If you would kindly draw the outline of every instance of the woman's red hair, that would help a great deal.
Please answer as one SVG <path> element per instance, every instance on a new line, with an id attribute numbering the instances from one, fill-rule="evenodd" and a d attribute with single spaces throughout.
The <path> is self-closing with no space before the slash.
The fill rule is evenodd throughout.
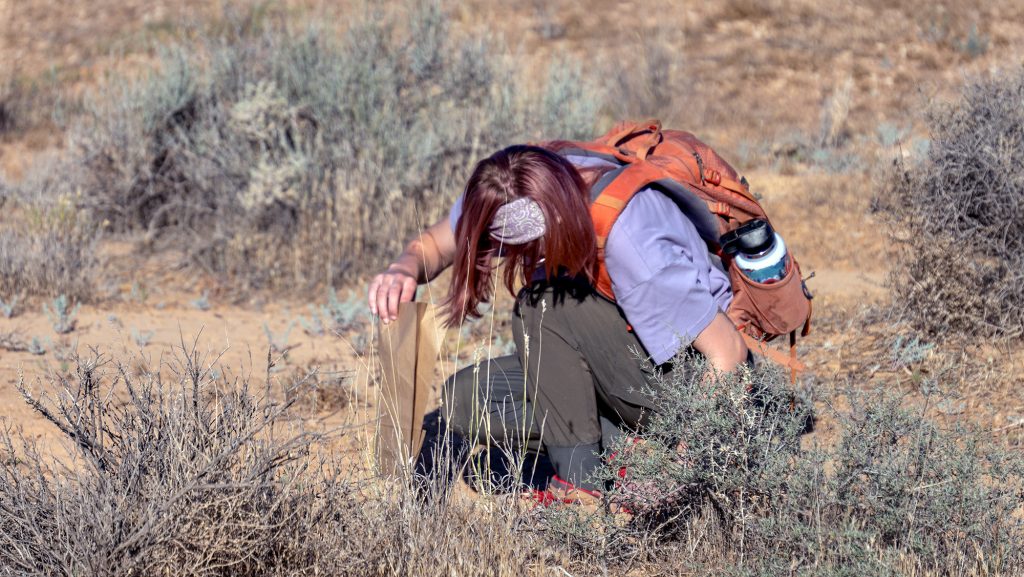
<path id="1" fill-rule="evenodd" d="M 479 305 L 491 300 L 494 290 L 494 272 L 499 254 L 505 258 L 504 285 L 514 295 L 516 282 L 529 285 L 541 265 L 548 279 L 560 274 L 593 280 L 597 259 L 595 233 L 589 211 L 589 188 L 572 164 L 557 154 L 535 146 L 516 145 L 503 149 L 478 164 L 469 179 L 463 198 L 463 210 L 455 231 L 457 247 L 450 290 L 445 305 L 448 326 L 458 325 L 467 318 L 480 318 Z M 519 245 L 502 245 L 490 236 L 490 227 L 496 212 L 502 205 L 525 196 L 538 204 L 545 217 L 546 229 L 542 238 Z"/>

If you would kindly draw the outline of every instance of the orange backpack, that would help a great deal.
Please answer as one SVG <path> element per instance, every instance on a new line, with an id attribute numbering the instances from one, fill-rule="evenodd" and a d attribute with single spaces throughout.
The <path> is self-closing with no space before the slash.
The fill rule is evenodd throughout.
<path id="1" fill-rule="evenodd" d="M 565 156 L 596 157 L 617 165 L 593 184 L 591 211 L 597 238 L 599 267 L 595 287 L 600 294 L 615 300 L 609 275 L 604 262 L 604 247 L 613 224 L 635 194 L 648 187 L 656 187 L 675 201 L 687 214 L 707 243 L 710 251 L 720 256 L 730 277 L 733 299 L 727 314 L 736 325 L 752 350 L 796 371 L 804 369 L 795 356 L 796 334 L 806 336 L 810 330 L 811 296 L 803 284 L 798 263 L 790 251 L 789 266 L 783 279 L 770 285 L 754 282 L 732 265 L 732 259 L 722 253 L 717 239 L 753 219 L 769 220 L 757 199 L 750 193 L 748 183 L 711 148 L 688 132 L 662 129 L 660 121 L 652 120 L 645 122 L 621 122 L 600 138 L 590 142 L 556 141 L 542 144 L 547 148 Z M 789 357 L 763 343 L 785 334 L 790 336 Z"/>

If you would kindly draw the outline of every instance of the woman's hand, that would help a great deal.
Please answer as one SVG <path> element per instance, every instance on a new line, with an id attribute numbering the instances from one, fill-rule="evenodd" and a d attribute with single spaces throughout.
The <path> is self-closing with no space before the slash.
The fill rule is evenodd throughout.
<path id="1" fill-rule="evenodd" d="M 368 294 L 369 305 L 371 314 L 380 316 L 382 322 L 386 324 L 397 319 L 399 303 L 412 301 L 416 293 L 418 283 L 416 277 L 398 266 L 392 265 L 388 270 L 375 276 L 369 285 Z"/>
<path id="2" fill-rule="evenodd" d="M 418 283 L 428 282 L 433 279 L 452 263 L 455 252 L 455 239 L 448 218 L 444 218 L 423 231 L 409 243 L 404 251 L 386 271 L 374 277 L 368 288 L 368 304 L 372 315 L 378 315 L 385 324 L 397 319 L 399 303 L 412 301 L 415 296 Z"/>

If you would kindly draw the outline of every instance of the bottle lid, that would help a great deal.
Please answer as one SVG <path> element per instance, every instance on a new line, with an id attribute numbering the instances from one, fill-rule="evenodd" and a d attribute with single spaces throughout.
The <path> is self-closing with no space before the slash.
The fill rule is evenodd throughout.
<path id="1" fill-rule="evenodd" d="M 751 255 L 762 253 L 770 249 L 774 243 L 775 234 L 770 224 L 762 219 L 756 219 L 746 223 L 735 230 L 727 233 L 721 237 L 720 242 L 724 254 L 730 256 L 740 253 Z"/>

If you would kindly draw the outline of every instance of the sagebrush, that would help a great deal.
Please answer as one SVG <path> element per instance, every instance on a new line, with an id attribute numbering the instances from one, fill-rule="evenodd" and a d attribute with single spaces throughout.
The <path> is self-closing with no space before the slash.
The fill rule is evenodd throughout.
<path id="1" fill-rule="evenodd" d="M 888 392 L 842 392 L 851 408 L 835 414 L 840 434 L 835 446 L 800 446 L 812 416 L 785 386 L 786 378 L 774 367 L 763 366 L 714 379 L 706 378 L 703 360 L 679 358 L 672 373 L 655 376 L 659 409 L 644 432 L 623 438 L 613 450 L 606 479 L 608 505 L 633 512 L 627 523 L 605 513 L 581 514 L 578 509 L 553 509 L 553 541 L 565 544 L 574 558 L 599 567 L 627 567 L 640 561 L 697 572 L 736 575 L 884 575 L 907 574 L 964 575 L 1014 575 L 1024 568 L 1024 525 L 1020 519 L 1024 458 L 993 441 L 988 433 L 962 425 L 945 430 L 922 413 L 933 400 L 915 406 Z"/>
<path id="2" fill-rule="evenodd" d="M 943 429 L 890 393 L 847 393 L 851 409 L 837 413 L 839 440 L 827 447 L 800 446 L 809 414 L 784 386 L 787 377 L 764 367 L 710 380 L 699 360 L 678 358 L 675 372 L 659 376 L 659 410 L 645 431 L 624 438 L 609 460 L 604 506 L 594 509 L 576 505 L 538 507 L 511 483 L 475 496 L 464 491 L 423 493 L 421 485 L 380 478 L 358 464 L 366 454 L 334 457 L 344 438 L 304 430 L 296 409 L 308 387 L 301 376 L 285 386 L 273 381 L 270 369 L 265 383 L 227 378 L 184 344 L 176 362 L 152 372 L 134 372 L 95 353 L 76 360 L 74 372 L 20 389 L 31 406 L 58 428 L 72 458 L 56 458 L 8 426 L 0 437 L 0 573 L 22 575 L 387 575 L 450 574 L 499 575 L 701 573 L 733 575 L 1015 575 L 1024 567 L 1024 529 L 1020 515 L 1024 466 L 1019 454 L 1005 451 L 982 431 L 962 427 Z"/>
<path id="3" fill-rule="evenodd" d="M 88 301 L 93 298 L 100 273 L 97 249 L 99 237 L 94 224 L 77 211 L 68 197 L 58 195 L 48 200 L 25 201 L 13 195 L 2 204 L 7 218 L 0 219 L 0 298 L 12 300 L 27 296 L 57 297 L 64 294 L 79 302 Z"/>
<path id="4" fill-rule="evenodd" d="M 897 306 L 916 327 L 936 336 L 976 335 L 1014 337 L 1024 335 L 1024 145 L 1024 70 L 1000 73 L 968 84 L 954 103 L 934 108 L 930 113 L 931 141 L 927 156 L 917 164 L 898 163 L 881 188 L 878 203 L 893 219 L 898 251 L 891 284 Z"/>
<path id="5" fill-rule="evenodd" d="M 400 21 L 373 14 L 355 18 L 342 38 L 315 28 L 296 30 L 277 25 L 250 26 L 244 18 L 234 32 L 162 49 L 158 71 L 140 79 L 110 81 L 86 101 L 84 118 L 71 131 L 69 142 L 77 168 L 67 175 L 82 194 L 80 206 L 115 232 L 142 233 L 150 243 L 166 239 L 186 248 L 190 262 L 217 276 L 234 279 L 238 288 L 307 288 L 330 285 L 398 252 L 412 234 L 441 216 L 459 192 L 472 163 L 504 145 L 545 136 L 576 137 L 591 134 L 598 101 L 576 67 L 565 62 L 554 62 L 547 77 L 536 80 L 510 62 L 502 45 L 479 36 L 455 34 L 438 2 L 424 2 Z"/>

